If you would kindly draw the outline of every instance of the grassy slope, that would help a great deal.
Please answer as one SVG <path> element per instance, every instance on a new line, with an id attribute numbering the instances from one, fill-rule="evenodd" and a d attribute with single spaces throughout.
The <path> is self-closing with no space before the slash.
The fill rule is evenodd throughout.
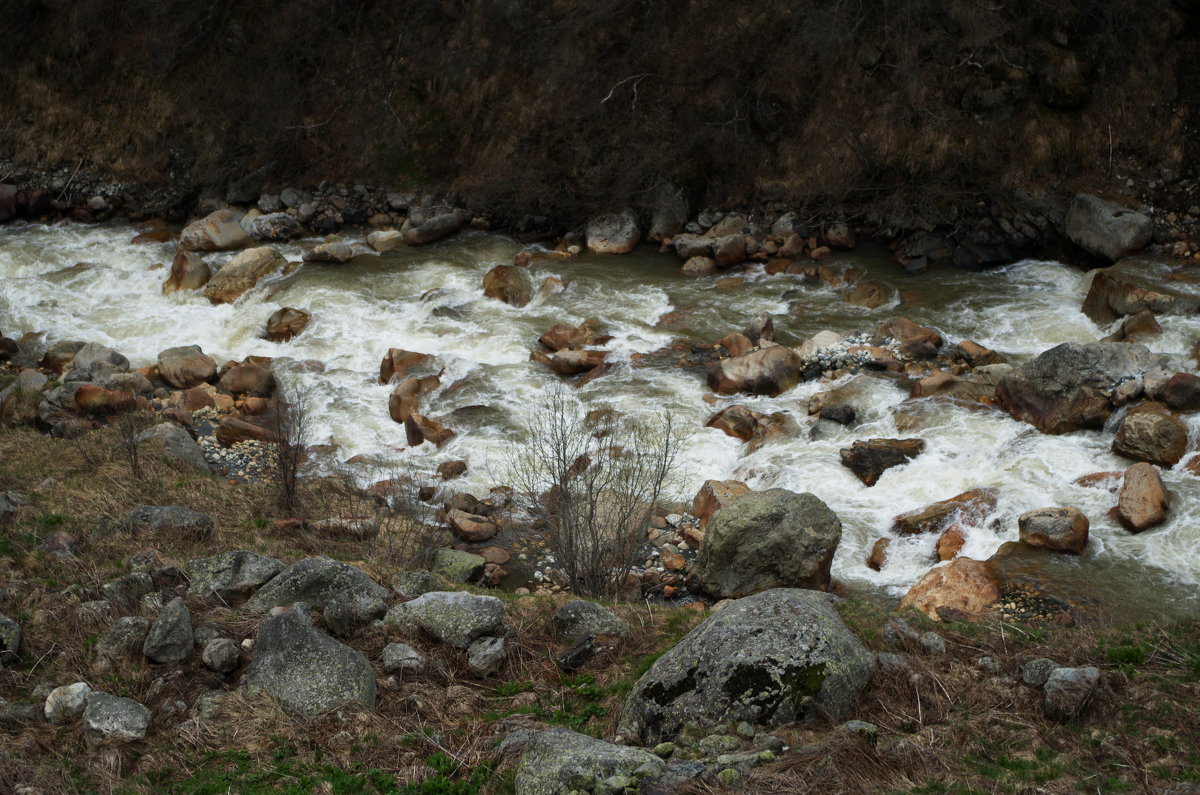
<path id="1" fill-rule="evenodd" d="M 659 654 L 704 617 L 705 611 L 627 604 L 614 606 L 636 629 L 629 638 L 605 647 L 580 676 L 559 675 L 550 658 L 559 649 L 546 630 L 557 601 L 503 594 L 514 629 L 502 678 L 472 679 L 461 654 L 421 643 L 432 662 L 425 673 L 391 685 L 381 683 L 377 710 L 305 724 L 288 719 L 267 699 L 236 694 L 223 704 L 223 720 L 180 728 L 162 716 L 175 698 L 191 705 L 203 691 L 236 685 L 202 668 L 197 656 L 181 668 L 136 661 L 111 673 L 95 674 L 89 649 L 105 626 L 88 626 L 75 618 L 73 607 L 100 584 L 128 572 L 128 557 L 150 547 L 176 562 L 230 548 L 252 548 L 291 561 L 314 552 L 357 562 L 386 583 L 397 566 L 383 542 L 335 542 L 270 534 L 267 520 L 277 517 L 269 491 L 175 470 L 160 460 L 150 460 L 144 480 L 136 481 L 113 448 L 112 431 L 94 431 L 82 446 L 27 430 L 0 431 L 0 486 L 32 498 L 14 523 L 0 529 L 0 583 L 14 581 L 0 611 L 22 621 L 26 634 L 22 661 L 0 671 L 0 699 L 25 700 L 39 683 L 63 684 L 79 680 L 145 701 L 159 715 L 146 742 L 116 752 L 85 753 L 79 727 L 9 724 L 0 726 L 1 744 L 13 758 L 0 767 L 0 790 L 28 783 L 53 791 L 310 792 L 504 792 L 511 786 L 511 761 L 496 759 L 494 743 L 515 727 L 550 722 L 602 736 L 612 730 L 622 697 Z M 935 627 L 947 640 L 946 656 L 919 658 L 919 677 L 878 675 L 864 694 L 855 716 L 878 725 L 878 745 L 819 726 L 786 727 L 778 733 L 797 750 L 756 771 L 744 787 L 753 792 L 1020 792 L 1037 785 L 1044 792 L 1152 792 L 1172 781 L 1200 781 L 1200 626 L 1034 627 L 985 623 Z M 1111 705 L 1075 723 L 1060 726 L 1042 718 L 1039 692 L 1013 682 L 1022 660 L 1046 655 L 1064 664 L 1100 664 L 1117 696 Z M 204 543 L 105 529 L 135 505 L 145 503 L 190 505 L 217 518 L 217 537 Z M 195 624 L 212 623 L 233 639 L 252 638 L 258 621 L 240 609 L 191 599 Z M 874 650 L 885 650 L 879 634 L 888 612 L 875 604 L 857 600 L 840 606 L 847 623 Z M 49 531 L 65 529 L 80 539 L 79 561 L 62 562 L 35 549 Z M 389 637 L 368 630 L 352 642 L 375 662 Z M 975 664 L 982 655 L 996 659 L 1000 673 L 989 673 Z"/>

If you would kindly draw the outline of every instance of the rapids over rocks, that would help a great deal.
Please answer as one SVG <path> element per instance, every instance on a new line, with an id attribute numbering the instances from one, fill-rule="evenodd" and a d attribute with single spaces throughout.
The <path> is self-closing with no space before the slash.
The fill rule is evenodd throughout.
<path id="1" fill-rule="evenodd" d="M 1111 453 L 1112 429 L 1045 435 L 994 407 L 936 399 L 909 400 L 910 382 L 872 371 L 803 382 L 777 396 L 715 395 L 706 387 L 703 367 L 680 366 L 680 354 L 647 356 L 681 338 L 700 346 L 745 329 L 760 312 L 772 315 L 778 343 L 795 347 L 822 330 L 869 333 L 882 319 L 902 315 L 940 332 L 949 344 L 969 339 L 1020 363 L 1062 342 L 1096 342 L 1121 325 L 1098 325 L 1080 310 L 1093 275 L 1058 263 L 1028 261 L 978 274 L 941 267 L 907 277 L 870 246 L 833 254 L 821 264 L 858 267 L 886 289 L 886 302 L 874 310 L 854 306 L 824 285 L 753 265 L 737 276 L 682 278 L 678 259 L 643 248 L 623 257 L 584 254 L 572 260 L 535 259 L 531 268 L 534 298 L 521 308 L 485 297 L 480 285 L 493 266 L 512 263 L 521 247 L 506 237 L 473 231 L 436 245 L 358 256 L 344 264 L 307 262 L 289 275 L 270 277 L 234 303 L 212 305 L 201 290 L 162 294 L 161 285 L 175 251 L 174 242 L 131 245 L 132 226 L 0 226 L 0 330 L 9 336 L 45 331 L 49 340 L 95 341 L 121 351 L 135 368 L 154 363 L 160 350 L 198 344 L 219 363 L 252 355 L 275 357 L 275 373 L 286 393 L 303 395 L 326 468 L 356 457 L 427 477 L 443 462 L 466 459 L 471 466 L 458 485 L 479 494 L 506 481 L 505 452 L 521 442 L 520 429 L 535 420 L 540 396 L 563 380 L 530 358 L 540 335 L 555 323 L 593 320 L 614 367 L 570 394 L 588 407 L 638 413 L 671 410 L 682 428 L 684 476 L 675 497 L 686 502 L 706 479 L 743 481 L 755 490 L 779 487 L 817 495 L 838 514 L 844 532 L 831 569 L 835 581 L 852 590 L 901 594 L 934 564 L 937 534 L 895 535 L 879 572 L 864 563 L 876 539 L 892 535 L 892 517 L 976 488 L 996 489 L 996 508 L 975 525 L 966 525 L 961 554 L 981 561 L 1018 536 L 1018 515 L 1047 506 L 1078 507 L 1091 521 L 1091 541 L 1083 556 L 1050 556 L 1032 561 L 1069 596 L 1116 613 L 1193 613 L 1200 609 L 1200 478 L 1186 470 L 1200 426 L 1200 415 L 1183 415 L 1193 442 L 1182 461 L 1161 471 L 1173 501 L 1167 523 L 1135 535 L 1108 516 L 1114 494 L 1072 482 L 1085 474 L 1126 469 L 1131 462 Z M 440 385 L 422 404 L 458 434 L 440 449 L 428 443 L 412 449 L 387 409 L 393 386 L 378 383 L 380 360 L 390 347 L 431 354 L 441 372 Z M 923 451 L 866 486 L 838 457 L 853 441 L 920 437 Z M 718 411 L 731 405 L 789 415 L 794 426 L 754 447 L 704 424 Z M 1186 355 L 1200 336 L 1200 314 L 1160 315 L 1161 334 L 1140 340 L 1153 351 L 1174 355 L 1179 370 L 1195 370 Z M 845 426 L 808 414 L 809 397 L 837 387 L 855 410 L 858 423 Z M 309 326 L 289 341 L 267 341 L 263 326 L 283 306 L 311 312 Z M 1166 283 L 1172 268 L 1166 261 L 1143 259 L 1123 264 L 1155 283 Z M 276 246 L 294 262 L 319 241 L 312 238 Z M 1171 280 L 1173 291 L 1200 296 L 1200 285 Z M 547 277 L 560 278 L 566 289 L 536 291 Z M 213 271 L 233 254 L 205 255 Z"/>

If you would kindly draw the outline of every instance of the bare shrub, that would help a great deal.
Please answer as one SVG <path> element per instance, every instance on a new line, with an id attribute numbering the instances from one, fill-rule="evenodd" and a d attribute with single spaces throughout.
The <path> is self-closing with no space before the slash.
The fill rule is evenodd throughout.
<path id="1" fill-rule="evenodd" d="M 615 597 L 641 555 L 651 514 L 676 473 L 679 436 L 672 416 L 666 412 L 650 419 L 623 417 L 610 410 L 586 414 L 582 406 L 562 392 L 551 393 L 526 430 L 509 461 L 516 502 L 532 521 L 529 530 L 543 532 L 557 566 L 566 574 L 570 587 L 581 595 Z"/>
<path id="2" fill-rule="evenodd" d="M 310 440 L 310 423 L 307 405 L 303 397 L 298 393 L 292 397 L 280 396 L 269 418 L 269 427 L 276 440 L 271 446 L 273 484 L 276 491 L 278 506 L 286 515 L 297 515 L 302 511 L 301 470 L 306 457 L 306 449 Z"/>
<path id="3" fill-rule="evenodd" d="M 111 421 L 117 432 L 118 447 L 129 466 L 131 474 L 137 479 L 142 479 L 144 473 L 138 436 L 156 423 L 156 418 L 152 411 L 138 409 L 117 414 Z"/>

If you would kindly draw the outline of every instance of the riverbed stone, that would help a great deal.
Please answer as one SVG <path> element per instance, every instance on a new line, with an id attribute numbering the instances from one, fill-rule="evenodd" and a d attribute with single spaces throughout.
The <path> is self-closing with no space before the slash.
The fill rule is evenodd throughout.
<path id="1" fill-rule="evenodd" d="M 712 364 L 709 369 L 707 379 L 708 387 L 718 394 L 725 395 L 740 393 L 775 396 L 795 386 L 801 380 L 802 364 L 800 357 L 790 348 L 780 345 L 771 345 L 740 356 L 721 360 Z"/>
<path id="2" fill-rule="evenodd" d="M 461 214 L 456 211 L 437 215 L 415 226 L 406 223 L 402 233 L 404 242 L 411 246 L 425 245 L 442 240 L 456 233 L 462 227 L 463 219 Z"/>
<path id="3" fill-rule="evenodd" d="M 217 369 L 215 360 L 211 356 L 204 354 L 200 346 L 195 345 L 170 348 L 160 352 L 157 358 L 159 375 L 171 386 L 178 389 L 188 389 L 215 379 Z"/>
<path id="4" fill-rule="evenodd" d="M 321 610 L 332 601 L 342 599 L 353 599 L 359 596 L 376 596 L 382 599 L 387 597 L 387 591 L 376 583 L 362 570 L 348 564 L 322 557 L 309 557 L 290 565 L 256 592 L 246 604 L 249 609 L 264 612 L 272 608 L 302 601 Z"/>
<path id="5" fill-rule="evenodd" d="M 564 350 L 549 354 L 539 351 L 531 352 L 530 360 L 541 364 L 557 374 L 563 376 L 572 376 L 586 373 L 604 365 L 608 355 L 605 350 Z"/>
<path id="6" fill-rule="evenodd" d="M 408 602 L 400 603 L 389 610 L 384 620 L 385 624 L 406 632 L 414 627 L 422 629 L 447 644 L 465 649 L 477 638 L 499 635 L 504 617 L 504 603 L 495 597 L 474 595 L 464 592 L 442 592 L 426 593 Z"/>
<path id="7" fill-rule="evenodd" d="M 104 747 L 121 745 L 140 740 L 144 738 L 151 719 L 151 711 L 136 701 L 100 691 L 93 691 L 88 696 L 82 719 L 85 743 L 90 750 Z"/>
<path id="8" fill-rule="evenodd" d="M 223 251 L 243 248 L 253 242 L 240 223 L 241 216 L 232 210 L 217 210 L 204 218 L 193 222 L 183 229 L 179 239 L 179 248 L 185 251 Z"/>
<path id="9" fill-rule="evenodd" d="M 200 446 L 184 428 L 171 422 L 161 422 L 138 434 L 136 440 L 139 445 L 150 443 L 158 445 L 167 456 L 180 464 L 202 472 L 209 472 L 210 468 Z"/>
<path id="10" fill-rule="evenodd" d="M 80 718 L 87 706 L 88 697 L 93 690 L 85 681 L 76 683 L 55 688 L 48 695 L 44 703 L 43 714 L 48 723 L 55 724 L 61 724 Z"/>
<path id="11" fill-rule="evenodd" d="M 636 213 L 632 209 L 626 208 L 616 212 L 595 216 L 588 221 L 585 228 L 586 245 L 590 252 L 598 254 L 626 254 L 633 250 L 640 240 L 639 220 Z"/>
<path id="12" fill-rule="evenodd" d="M 283 269 L 287 264 L 286 259 L 272 247 L 266 246 L 244 250 L 235 256 L 221 267 L 205 287 L 205 296 L 214 304 L 233 303 L 268 274 Z"/>
<path id="13" fill-rule="evenodd" d="M 1170 499 L 1156 467 L 1149 463 L 1141 462 L 1127 468 L 1118 495 L 1118 503 L 1111 513 L 1127 530 L 1136 533 L 1166 522 Z"/>
<path id="14" fill-rule="evenodd" d="M 396 248 L 403 243 L 403 235 L 398 230 L 380 230 L 369 233 L 366 238 L 367 244 L 377 252 L 382 253 L 392 250 Z"/>
<path id="15" fill-rule="evenodd" d="M 925 445 L 924 439 L 877 439 L 855 441 L 849 448 L 840 449 L 841 462 L 867 486 L 873 486 L 884 472 L 891 468 L 908 462 L 923 452 Z"/>
<path id="16" fill-rule="evenodd" d="M 693 498 L 691 509 L 691 513 L 699 522 L 700 529 L 705 530 L 710 519 L 717 511 L 741 497 L 750 492 L 750 488 L 745 483 L 735 480 L 718 481 L 714 480 L 707 480 Z"/>
<path id="17" fill-rule="evenodd" d="M 517 795 L 559 795 L 570 792 L 624 792 L 639 788 L 638 782 L 656 779 L 666 771 L 666 761 L 642 749 L 618 745 L 562 728 L 541 731 L 526 744 L 514 781 Z M 604 783 L 621 778 L 620 788 L 615 790 Z"/>
<path id="18" fill-rule="evenodd" d="M 1144 312 L 1152 312 L 1151 321 L 1154 315 L 1193 315 L 1200 306 L 1196 299 L 1145 286 L 1137 281 L 1135 277 L 1124 274 L 1116 269 L 1096 270 L 1080 310 L 1096 323 L 1106 325 L 1121 317 L 1138 315 Z"/>
<path id="19" fill-rule="evenodd" d="M 1033 510 L 1021 514 L 1018 518 L 1020 538 L 1025 545 L 1075 554 L 1082 554 L 1088 542 L 1089 520 L 1079 509 L 1071 507 L 1052 507 Z"/>
<path id="20" fill-rule="evenodd" d="M 313 719 L 334 708 L 348 703 L 361 704 L 369 708 L 375 706 L 376 680 L 372 667 L 360 652 L 342 644 L 312 626 L 309 605 L 301 602 L 274 611 L 262 622 L 254 648 L 254 657 L 242 682 L 246 688 L 264 690 L 277 699 L 286 712 L 304 719 Z"/>
<path id="21" fill-rule="evenodd" d="M 1113 452 L 1132 459 L 1169 467 L 1179 462 L 1187 450 L 1188 442 L 1188 429 L 1186 424 L 1172 414 L 1166 406 L 1160 403 L 1147 403 L 1128 409 L 1118 426 L 1112 444 Z"/>
<path id="22" fill-rule="evenodd" d="M 179 250 L 174 258 L 168 275 L 162 285 L 162 291 L 164 295 L 183 290 L 197 290 L 206 285 L 211 277 L 211 270 L 198 253 L 189 251 Z"/>
<path id="23" fill-rule="evenodd" d="M 202 659 L 205 666 L 216 673 L 227 674 L 235 671 L 240 661 L 241 650 L 237 643 L 231 639 L 222 637 L 211 639 L 205 646 L 202 653 Z"/>
<path id="24" fill-rule="evenodd" d="M 316 245 L 304 253 L 302 259 L 307 262 L 342 264 L 347 262 L 355 255 L 351 245 L 339 240 L 333 240 Z"/>
<path id="25" fill-rule="evenodd" d="M 705 620 L 656 661 L 634 687 L 623 706 L 618 731 L 621 736 L 648 744 L 676 738 L 686 724 L 712 728 L 733 721 L 746 721 L 757 726 L 772 727 L 816 717 L 819 709 L 837 720 L 846 717 L 873 670 L 873 656 L 842 623 L 826 594 L 780 587 L 732 602 Z"/>
<path id="26" fill-rule="evenodd" d="M 496 299 L 517 307 L 524 307 L 532 299 L 532 283 L 526 269 L 511 265 L 497 265 L 485 274 L 483 285 L 484 295 L 490 298 Z"/>
<path id="27" fill-rule="evenodd" d="M 922 508 L 900 514 L 893 518 L 892 530 L 904 535 L 909 535 L 941 531 L 956 522 L 978 525 L 997 506 L 998 490 L 991 488 L 980 488 L 971 490 L 931 504 Z"/>
<path id="28" fill-rule="evenodd" d="M 188 567 L 191 580 L 188 591 L 189 595 L 212 596 L 225 601 L 231 601 L 247 595 L 251 591 L 269 581 L 285 569 L 282 561 L 245 550 L 231 550 L 206 558 L 196 558 L 189 561 Z"/>
<path id="29" fill-rule="evenodd" d="M 841 538 L 841 521 L 820 499 L 809 493 L 798 494 L 785 489 L 771 489 L 744 495 L 728 506 L 716 512 L 707 525 L 703 545 L 694 563 L 693 578 L 699 588 L 719 598 L 738 598 L 772 588 L 826 588 L 829 584 L 832 558 Z"/>
<path id="30" fill-rule="evenodd" d="M 948 564 L 932 569 L 901 598 L 897 609 L 915 608 L 935 620 L 940 620 L 939 609 L 948 609 L 971 615 L 978 615 L 988 612 L 1000 597 L 1000 587 L 999 578 L 991 564 L 960 556 Z"/>
<path id="31" fill-rule="evenodd" d="M 1109 260 L 1115 261 L 1141 250 L 1152 241 L 1154 230 L 1153 220 L 1144 214 L 1088 194 L 1076 194 L 1070 205 L 1064 220 L 1064 232 L 1069 239 L 1089 253 Z"/>
<path id="32" fill-rule="evenodd" d="M 1107 394 L 1122 382 L 1142 375 L 1153 367 L 1167 365 L 1166 357 L 1151 353 L 1144 345 L 1128 343 L 1063 343 L 1048 350 L 1001 377 L 995 390 L 998 403 L 1016 419 L 1032 424 L 1044 433 L 1059 434 L 1085 428 L 1100 429 L 1113 411 Z"/>
<path id="33" fill-rule="evenodd" d="M 303 235 L 304 230 L 298 219 L 284 212 L 262 214 L 244 224 L 249 235 L 256 240 L 263 241 L 281 242 Z"/>
<path id="34" fill-rule="evenodd" d="M 623 636 L 629 633 L 630 629 L 628 624 L 609 609 L 597 603 L 585 600 L 578 599 L 567 603 L 556 611 L 552 620 L 552 629 L 556 638 L 563 642 L 573 642 L 581 636 L 589 634 L 595 636 L 614 635 Z"/>
<path id="35" fill-rule="evenodd" d="M 311 315 L 306 311 L 290 307 L 281 307 L 268 318 L 265 328 L 265 336 L 268 340 L 278 342 L 286 342 L 299 335 L 310 325 Z"/>
<path id="36" fill-rule="evenodd" d="M 410 370 L 432 360 L 431 355 L 423 353 L 409 351 L 398 348 L 389 348 L 382 360 L 380 365 L 379 382 L 384 385 L 394 380 L 404 380 Z"/>

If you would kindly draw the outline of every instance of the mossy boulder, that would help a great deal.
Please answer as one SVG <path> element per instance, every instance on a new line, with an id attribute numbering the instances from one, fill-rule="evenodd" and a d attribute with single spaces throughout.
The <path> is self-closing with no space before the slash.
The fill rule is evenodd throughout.
<path id="1" fill-rule="evenodd" d="M 648 743 L 675 739 L 686 725 L 713 727 L 737 720 L 768 728 L 807 719 L 822 711 L 838 721 L 846 717 L 874 668 L 871 654 L 840 620 L 827 595 L 800 589 L 772 589 L 734 602 L 705 620 L 658 660 L 636 684 L 624 704 L 618 734 L 627 739 Z"/>
<path id="2" fill-rule="evenodd" d="M 530 742 L 523 755 L 515 779 L 516 795 L 555 795 L 574 791 L 585 792 L 614 791 L 607 783 L 619 777 L 623 785 L 636 784 L 642 780 L 658 778 L 666 771 L 666 764 L 662 759 L 642 749 L 617 745 L 563 728 L 557 728 L 538 733 Z"/>
<path id="3" fill-rule="evenodd" d="M 353 566 L 323 557 L 314 557 L 298 561 L 285 569 L 260 589 L 246 604 L 252 610 L 264 612 L 272 608 L 302 601 L 322 610 L 331 602 L 357 598 L 361 596 L 373 596 L 383 599 L 387 597 L 387 591 L 376 583 L 363 571 Z"/>
<path id="4" fill-rule="evenodd" d="M 424 594 L 410 601 L 396 605 L 387 614 L 384 620 L 386 625 L 403 633 L 409 633 L 419 628 L 448 644 L 465 649 L 476 639 L 500 634 L 505 612 L 503 602 L 495 597 L 458 592 L 435 591 Z"/>

